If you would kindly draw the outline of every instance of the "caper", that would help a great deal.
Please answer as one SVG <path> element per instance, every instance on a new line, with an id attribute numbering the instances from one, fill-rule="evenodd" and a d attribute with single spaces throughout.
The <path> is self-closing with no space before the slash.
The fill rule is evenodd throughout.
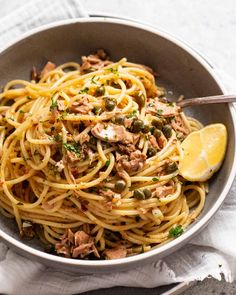
<path id="1" fill-rule="evenodd" d="M 148 149 L 147 153 L 148 157 L 152 157 L 156 155 L 157 151 L 158 150 L 152 147 L 151 147 L 149 148 Z"/>
<path id="2" fill-rule="evenodd" d="M 114 110 L 114 109 L 116 105 L 115 101 L 111 100 L 113 99 L 106 98 L 105 101 L 105 106 L 106 110 L 110 111 Z"/>
<path id="3" fill-rule="evenodd" d="M 140 108 L 144 107 L 145 103 L 145 98 L 144 94 L 140 91 L 139 92 L 135 92 L 134 96 L 135 98 L 135 100 L 139 106 L 140 107 L 142 107 Z"/>
<path id="4" fill-rule="evenodd" d="M 156 128 L 153 126 L 151 128 L 150 126 L 150 131 L 153 136 L 153 134 Z"/>
<path id="5" fill-rule="evenodd" d="M 165 125 L 162 129 L 162 131 L 166 138 L 170 138 L 172 134 L 172 127 L 169 125 Z"/>
<path id="6" fill-rule="evenodd" d="M 153 135 L 156 139 L 161 138 L 159 137 L 163 134 L 162 133 L 159 129 L 155 129 L 153 133 Z"/>
<path id="7" fill-rule="evenodd" d="M 101 87 L 97 87 L 95 91 L 95 95 L 98 97 L 104 95 L 105 93 L 105 87 L 103 86 L 99 86 Z"/>
<path id="8" fill-rule="evenodd" d="M 142 132 L 146 134 L 147 133 L 151 130 L 150 129 L 148 125 L 144 125 L 142 129 Z"/>
<path id="9" fill-rule="evenodd" d="M 178 164 L 177 166 L 176 162 L 172 162 L 174 163 L 169 163 L 166 168 L 166 172 L 168 173 L 172 173 L 178 169 Z"/>
<path id="10" fill-rule="evenodd" d="M 138 132 L 142 131 L 142 130 L 144 126 L 144 122 L 141 120 L 138 119 L 134 120 L 134 121 L 132 125 L 132 130 L 134 133 L 138 133 Z"/>
<path id="11" fill-rule="evenodd" d="M 125 117 L 121 115 L 120 116 L 116 116 L 114 120 L 116 124 L 123 125 L 124 125 Z"/>
<path id="12" fill-rule="evenodd" d="M 160 129 L 162 129 L 163 125 L 163 123 L 161 119 L 157 118 L 156 118 L 152 120 L 151 124 L 157 128 Z"/>
<path id="13" fill-rule="evenodd" d="M 123 180 L 120 180 L 116 181 L 114 188 L 116 192 L 120 193 L 121 192 L 125 189 L 126 185 L 125 181 Z"/>
<path id="14" fill-rule="evenodd" d="M 134 198 L 136 198 L 138 200 L 145 200 L 145 195 L 142 190 L 134 190 L 134 195 L 133 193 Z"/>
<path id="15" fill-rule="evenodd" d="M 145 199 L 147 199 L 151 198 L 152 194 L 151 190 L 147 188 L 146 187 L 143 191 L 144 195 L 145 195 Z"/>

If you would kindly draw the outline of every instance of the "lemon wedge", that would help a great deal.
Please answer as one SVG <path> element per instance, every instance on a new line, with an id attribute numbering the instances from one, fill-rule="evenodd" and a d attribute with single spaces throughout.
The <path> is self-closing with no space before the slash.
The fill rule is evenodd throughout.
<path id="1" fill-rule="evenodd" d="M 222 124 L 218 123 L 209 125 L 198 131 L 193 132 L 188 135 L 185 140 L 181 143 L 181 147 L 183 151 L 183 156 L 179 163 L 179 172 L 181 176 L 190 181 L 205 181 L 209 179 L 220 167 L 223 161 L 226 149 L 227 141 L 227 132 L 226 127 Z"/>

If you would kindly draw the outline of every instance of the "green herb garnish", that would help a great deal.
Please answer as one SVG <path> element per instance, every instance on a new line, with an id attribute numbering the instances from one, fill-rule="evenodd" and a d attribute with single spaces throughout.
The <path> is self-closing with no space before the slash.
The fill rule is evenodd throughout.
<path id="1" fill-rule="evenodd" d="M 175 238 L 178 237 L 183 234 L 184 231 L 181 225 L 178 225 L 178 226 L 171 228 L 169 232 L 169 237 Z"/>
<path id="2" fill-rule="evenodd" d="M 110 164 L 110 160 L 107 160 L 105 164 L 105 165 L 107 168 Z"/>
<path id="3" fill-rule="evenodd" d="M 154 177 L 153 176 L 152 181 L 159 181 L 161 179 L 158 177 Z"/>
<path id="4" fill-rule="evenodd" d="M 51 104 L 50 109 L 51 111 L 56 108 L 57 108 L 58 104 L 57 105 L 57 100 L 54 100 L 52 96 L 51 100 Z"/>
<path id="5" fill-rule="evenodd" d="M 90 88 L 86 87 L 85 88 L 80 90 L 79 93 L 80 94 L 84 93 L 88 93 L 89 89 Z"/>
<path id="6" fill-rule="evenodd" d="M 20 109 L 19 111 L 22 115 L 23 114 L 26 112 Z"/>
<path id="7" fill-rule="evenodd" d="M 98 115 L 100 112 L 101 108 L 97 107 L 94 107 L 93 110 L 92 110 L 95 115 Z"/>
<path id="8" fill-rule="evenodd" d="M 63 143 L 63 147 L 67 150 L 76 154 L 76 155 L 80 155 L 80 153 L 81 147 L 79 143 L 73 142 L 69 142 L 71 143 Z"/>
<path id="9" fill-rule="evenodd" d="M 158 117 L 159 116 L 163 114 L 163 110 L 162 109 L 158 109 L 157 112 Z"/>
<path id="10" fill-rule="evenodd" d="M 110 68 L 106 69 L 106 70 L 114 74 L 118 74 L 118 70 L 113 68 Z"/>
<path id="11" fill-rule="evenodd" d="M 135 116 L 136 116 L 137 112 L 137 110 L 133 110 L 135 111 L 131 111 L 133 112 L 131 113 L 126 117 L 131 118 Z"/>
<path id="12" fill-rule="evenodd" d="M 93 84 L 97 84 L 95 80 L 96 75 L 94 75 L 91 79 L 91 83 Z"/>
<path id="13" fill-rule="evenodd" d="M 53 138 L 55 141 L 60 143 L 61 141 L 62 143 L 62 136 L 60 134 L 56 134 Z"/>

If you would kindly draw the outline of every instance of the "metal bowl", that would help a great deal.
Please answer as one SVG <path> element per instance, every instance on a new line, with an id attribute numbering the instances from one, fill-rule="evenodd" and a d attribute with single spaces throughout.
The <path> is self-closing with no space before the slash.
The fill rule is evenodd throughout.
<path id="1" fill-rule="evenodd" d="M 169 91 L 169 98 L 173 98 L 183 93 L 187 97 L 204 96 L 218 94 L 222 94 L 224 91 L 213 70 L 203 58 L 186 45 L 167 34 L 148 26 L 125 20 L 97 17 L 85 19 L 76 19 L 54 23 L 32 31 L 0 53 L 0 67 L 1 71 L 0 86 L 10 80 L 17 78 L 29 79 L 29 73 L 33 65 L 39 67 L 49 60 L 59 64 L 71 60 L 78 60 L 80 56 L 89 54 L 99 47 L 107 50 L 114 61 L 124 57 L 131 61 L 148 65 L 160 74 L 159 84 L 164 85 Z M 234 178 L 236 169 L 235 158 L 235 135 L 236 119 L 232 105 L 223 104 L 217 105 L 195 107 L 187 111 L 205 124 L 221 122 L 227 126 L 228 134 L 228 146 L 226 156 L 222 167 L 210 182 L 210 191 L 206 199 L 206 203 L 203 211 L 199 217 L 186 231 L 182 236 L 149 252 L 126 258 L 114 260 L 94 261 L 68 259 L 44 253 L 41 245 L 37 240 L 25 241 L 20 239 L 17 228 L 14 221 L 0 216 L 0 236 L 4 242 L 21 254 L 51 266 L 81 272 L 103 272 L 123 270 L 157 260 L 175 251 L 184 245 L 206 225 L 222 204 L 229 190 Z"/>

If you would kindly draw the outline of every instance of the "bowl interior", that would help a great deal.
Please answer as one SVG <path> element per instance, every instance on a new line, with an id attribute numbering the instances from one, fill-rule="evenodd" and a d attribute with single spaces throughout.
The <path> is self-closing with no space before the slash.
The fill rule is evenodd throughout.
<path id="1" fill-rule="evenodd" d="M 14 79 L 29 79 L 30 71 L 32 66 L 41 67 L 45 62 L 49 60 L 58 64 L 70 61 L 79 61 L 82 55 L 87 55 L 94 52 L 97 48 L 104 48 L 110 55 L 112 60 L 116 61 L 125 56 L 130 61 L 147 65 L 151 67 L 160 74 L 160 78 L 157 79 L 157 83 L 165 86 L 168 91 L 168 98 L 173 99 L 182 93 L 186 97 L 190 97 L 219 94 L 223 93 L 217 83 L 208 71 L 190 54 L 180 47 L 160 35 L 135 27 L 125 24 L 109 22 L 98 20 L 60 25 L 41 31 L 22 40 L 9 48 L 0 54 L 0 66 L 1 72 L 0 81 L 0 85 L 4 85 L 8 81 Z M 232 168 L 235 150 L 234 143 L 235 136 L 233 122 L 228 105 L 220 105 L 202 106 L 187 110 L 187 113 L 200 120 L 205 124 L 216 122 L 222 122 L 227 126 L 229 137 L 228 148 L 225 160 L 221 169 L 212 179 L 210 185 L 210 191 L 207 197 L 205 206 L 199 220 L 203 218 L 208 211 L 213 207 L 224 187 L 229 177 Z M 0 228 L 5 232 L 19 241 L 18 231 L 13 220 L 6 219 L 0 214 Z M 31 241 L 21 241 L 38 249 L 43 249 L 36 239 Z"/>

